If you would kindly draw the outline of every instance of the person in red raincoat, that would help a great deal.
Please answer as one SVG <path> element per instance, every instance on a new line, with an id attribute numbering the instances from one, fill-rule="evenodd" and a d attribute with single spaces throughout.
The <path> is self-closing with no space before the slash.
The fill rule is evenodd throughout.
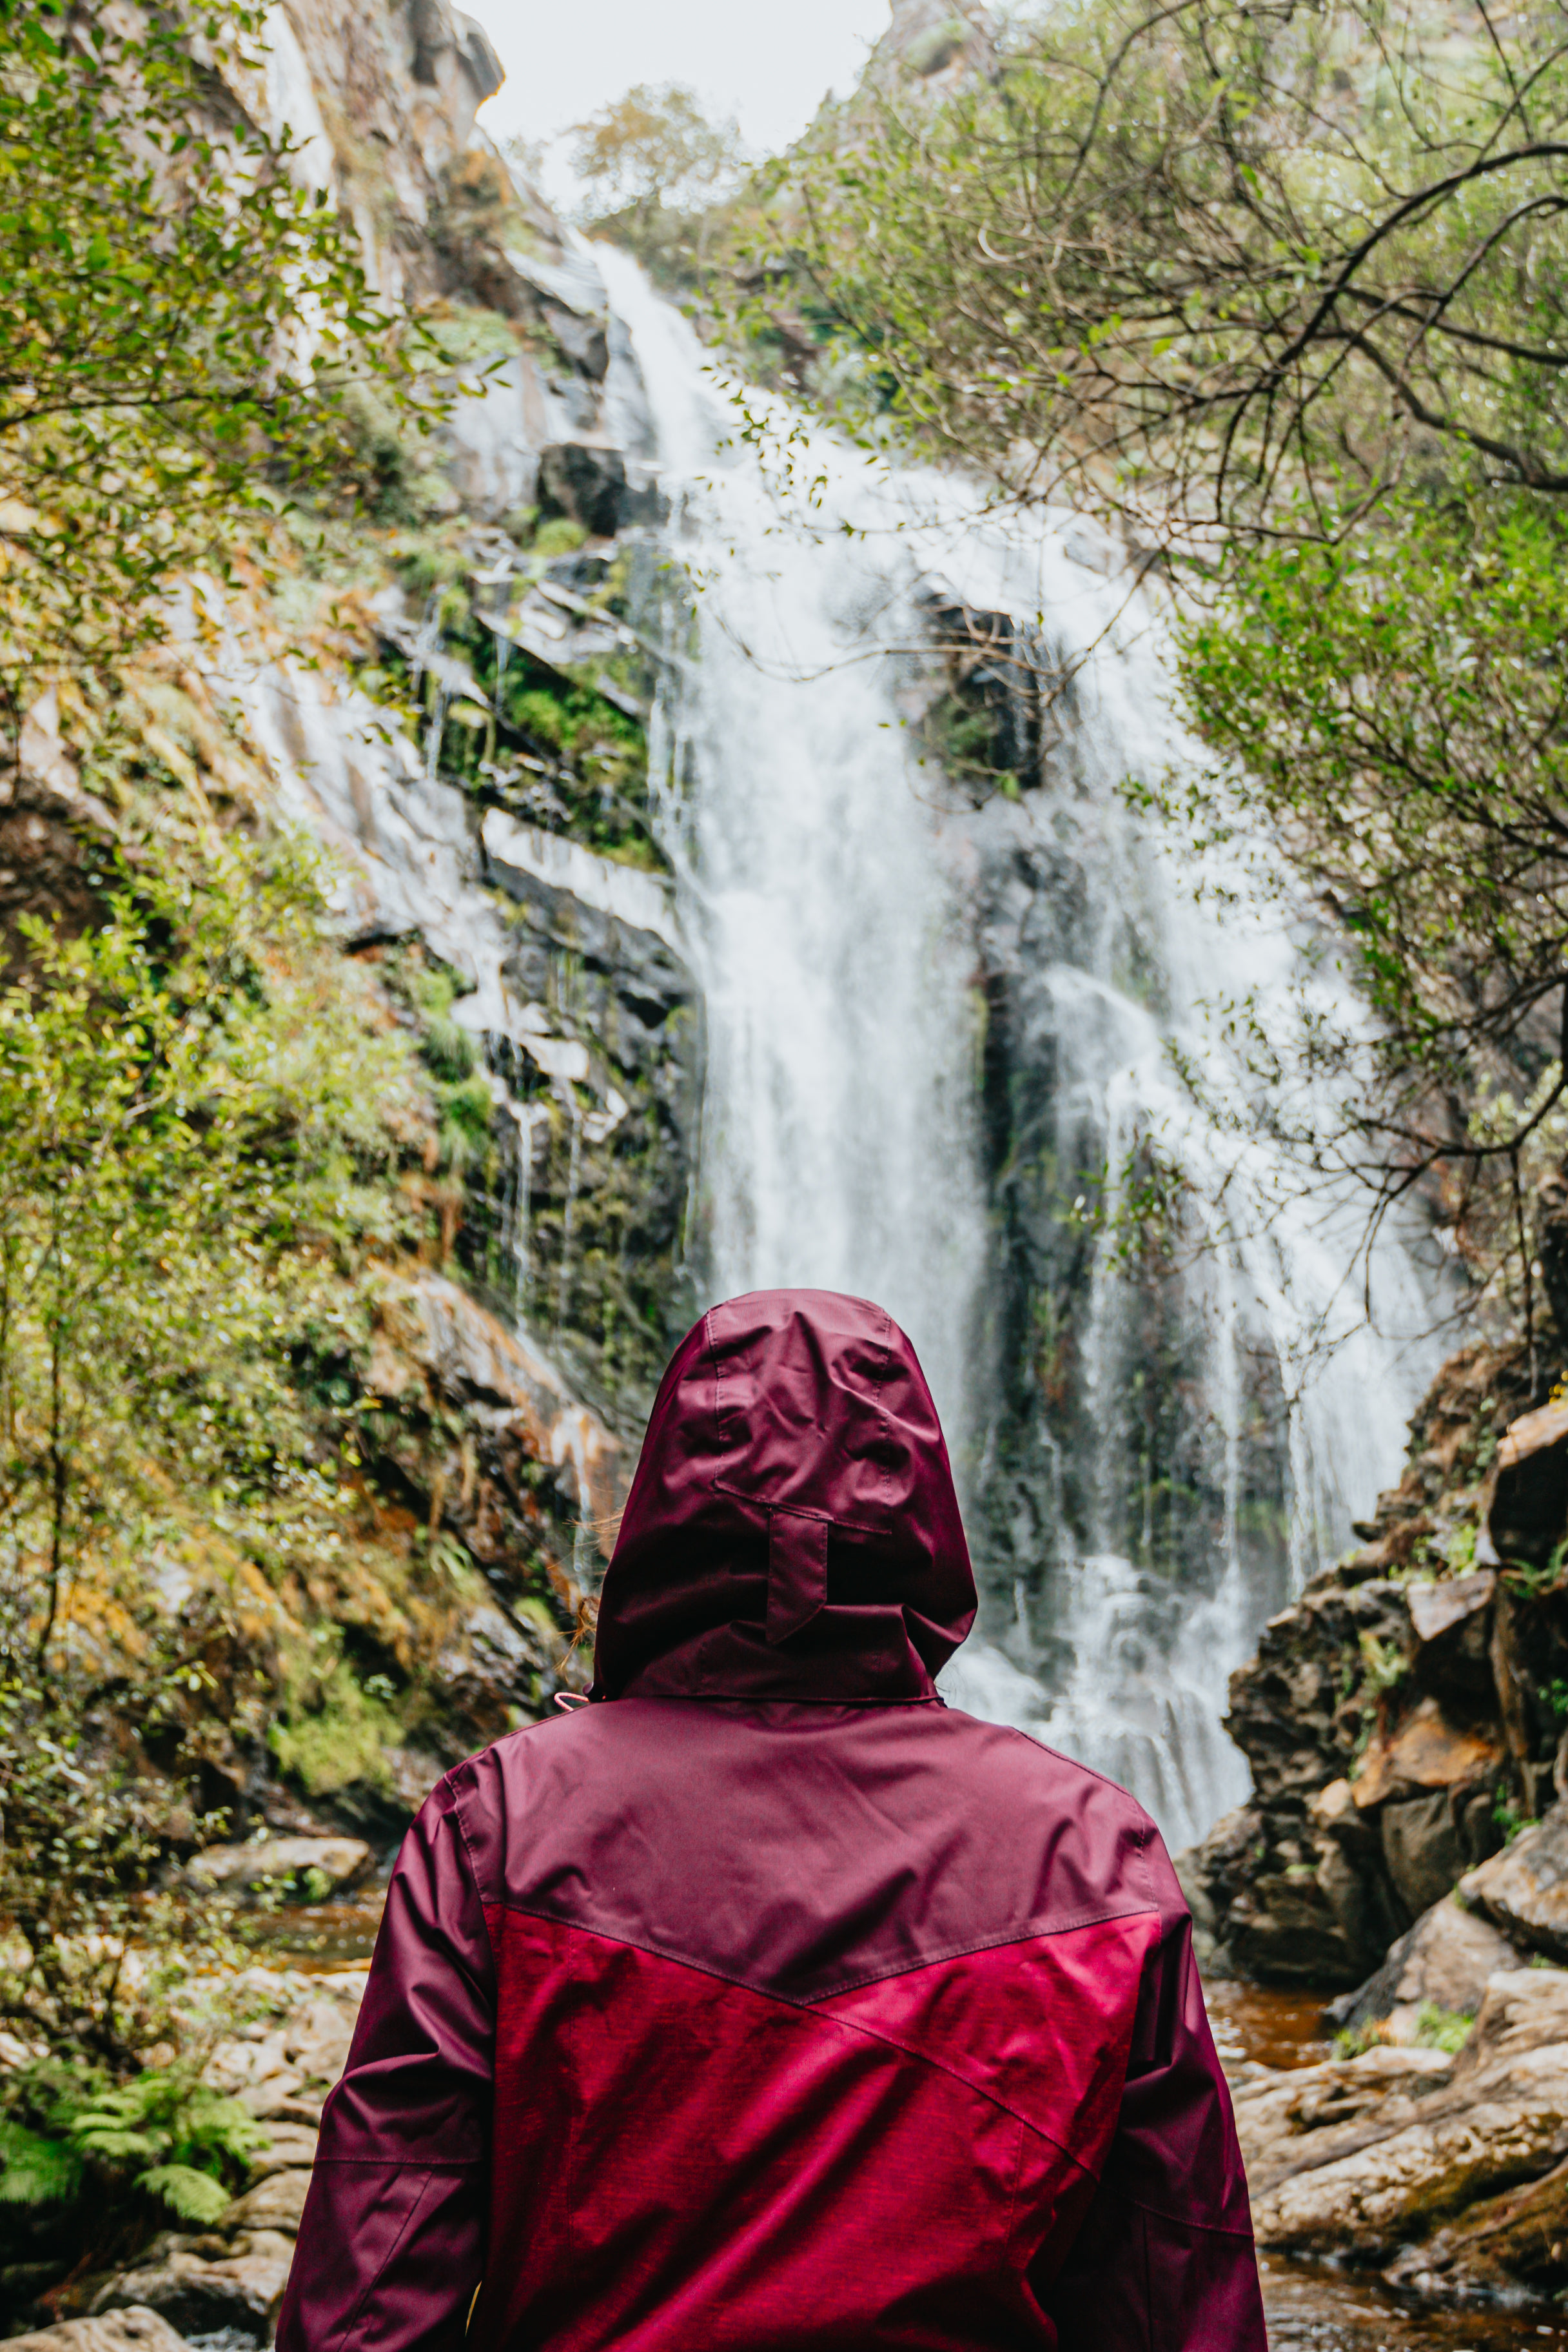
<path id="1" fill-rule="evenodd" d="M 680 1345 L 660 1387 L 602 1596 L 590 1702 L 506 1738 L 447 1775 L 409 1831 L 396 1865 L 346 2073 L 328 2102 L 279 2336 L 280 2352 L 1267 2352 L 1243 2167 L 1191 1951 L 1189 1915 L 1152 1822 L 1123 1790 L 1030 1738 L 945 1706 L 932 1679 L 972 1626 L 976 1594 L 940 1423 L 911 1345 L 881 1309 L 833 1293 L 755 1293 L 710 1310 Z"/>

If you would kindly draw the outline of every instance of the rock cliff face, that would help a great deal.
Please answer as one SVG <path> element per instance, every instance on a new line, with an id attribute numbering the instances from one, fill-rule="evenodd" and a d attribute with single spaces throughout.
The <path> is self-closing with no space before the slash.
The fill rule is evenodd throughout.
<path id="1" fill-rule="evenodd" d="M 1269 1621 L 1255 1659 L 1233 1676 L 1228 1727 L 1252 1766 L 1253 1797 L 1182 1864 L 1215 1965 L 1275 1982 L 1351 1985 L 1377 1967 L 1389 1943 L 1556 1799 L 1568 1686 L 1568 1622 L 1553 1562 L 1568 1520 L 1563 1465 L 1568 1418 L 1557 1406 L 1524 1415 L 1525 1369 L 1520 1357 L 1476 1347 L 1450 1360 L 1413 1425 L 1412 1459 L 1399 1487 L 1382 1497 L 1359 1549 L 1309 1583 L 1299 1601 Z"/>
<path id="2" fill-rule="evenodd" d="M 585 1679 L 580 1617 L 658 1371 L 689 1313 L 686 1250 L 701 1076 L 702 1019 L 647 810 L 650 656 L 622 616 L 653 556 L 638 382 L 595 269 L 474 124 L 501 76 L 481 29 L 442 0 L 292 0 L 271 10 L 267 70 L 236 76 L 229 97 L 268 130 L 291 133 L 295 170 L 355 222 L 373 283 L 418 305 L 465 392 L 432 444 L 409 441 L 368 401 L 362 427 L 381 503 L 354 525 L 323 524 L 320 549 L 281 547 L 272 583 L 193 590 L 178 641 L 126 682 L 122 718 L 169 786 L 221 824 L 303 825 L 331 857 L 339 936 L 386 1022 L 413 1034 L 432 1119 L 400 1181 L 423 1219 L 419 1257 L 388 1267 L 362 1356 L 331 1365 L 326 1408 L 361 1411 L 363 1485 L 354 1532 L 296 1574 L 265 1575 L 215 1533 L 149 1572 L 157 1606 L 202 1641 L 212 1687 L 184 1732 L 192 1815 L 219 1814 L 230 1836 L 351 1827 L 384 1849 L 446 1767 Z M 27 717 L 21 786 L 0 812 L 0 926 L 26 908 L 86 925 L 113 814 L 81 790 L 69 713 L 47 697 Z M 197 1634 L 217 1609 L 224 1638 Z"/>
<path id="3" fill-rule="evenodd" d="M 1205 1970 L 1317 1990 L 1349 1987 L 1327 2010 L 1344 2055 L 1293 2074 L 1244 2068 L 1237 2079 L 1237 2111 L 1261 2242 L 1375 2267 L 1402 2292 L 1439 2298 L 1559 2294 L 1568 2283 L 1568 2216 L 1562 2202 L 1568 2147 L 1568 1614 L 1560 1559 L 1568 1529 L 1568 1411 L 1555 1403 L 1531 1411 L 1526 1353 L 1475 1346 L 1450 1360 L 1415 1418 L 1406 1474 L 1358 1533 L 1361 1545 L 1269 1622 L 1255 1658 L 1232 1677 L 1229 1727 L 1252 1765 L 1253 1796 L 1176 1864 L 1193 1907 Z"/>
<path id="4" fill-rule="evenodd" d="M 604 1417 L 634 1433 L 689 1303 L 683 1262 L 701 1064 L 701 1019 L 646 814 L 649 657 L 621 619 L 658 506 L 637 458 L 646 435 L 635 368 L 592 264 L 473 125 L 477 107 L 500 86 L 500 69 L 479 26 L 439 0 L 363 6 L 294 0 L 274 10 L 271 70 L 242 97 L 298 142 L 300 161 L 358 225 L 374 282 L 424 305 L 466 391 L 450 415 L 440 470 L 410 484 L 403 526 L 380 534 L 381 584 L 370 600 L 385 676 L 426 701 L 420 738 L 389 734 L 379 712 L 342 672 L 231 657 L 226 680 L 270 764 L 285 810 L 323 838 L 350 878 L 347 944 L 374 957 L 411 940 L 455 979 L 453 1018 L 482 1060 L 496 1097 L 489 1150 L 468 1179 L 452 1244 L 465 1276 L 500 1312 L 525 1317 Z"/>

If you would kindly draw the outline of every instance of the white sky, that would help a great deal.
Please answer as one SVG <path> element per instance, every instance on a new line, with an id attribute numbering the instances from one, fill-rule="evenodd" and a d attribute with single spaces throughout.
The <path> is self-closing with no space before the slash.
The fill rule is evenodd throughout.
<path id="1" fill-rule="evenodd" d="M 715 116 L 736 116 L 747 143 L 758 154 L 778 151 L 804 130 L 829 89 L 847 89 L 889 20 L 889 0 L 462 0 L 489 34 L 507 71 L 507 83 L 480 118 L 491 136 L 546 140 L 639 82 L 688 84 Z M 559 167 L 549 173 L 552 193 L 561 194 Z"/>

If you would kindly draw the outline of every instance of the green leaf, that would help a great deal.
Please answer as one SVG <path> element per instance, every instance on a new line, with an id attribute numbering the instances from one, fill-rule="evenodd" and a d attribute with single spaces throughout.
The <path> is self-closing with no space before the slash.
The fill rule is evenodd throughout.
<path id="1" fill-rule="evenodd" d="M 76 2195 L 81 2184 L 83 2168 L 80 2157 L 68 2144 L 30 2131 L 7 2117 L 0 2119 L 0 2203 L 35 2205 L 69 2202 Z"/>
<path id="2" fill-rule="evenodd" d="M 161 2199 L 179 2218 L 209 2226 L 219 2221 L 232 2201 L 226 2189 L 211 2176 L 186 2164 L 172 2163 L 156 2167 L 138 2177 L 137 2188 Z"/>

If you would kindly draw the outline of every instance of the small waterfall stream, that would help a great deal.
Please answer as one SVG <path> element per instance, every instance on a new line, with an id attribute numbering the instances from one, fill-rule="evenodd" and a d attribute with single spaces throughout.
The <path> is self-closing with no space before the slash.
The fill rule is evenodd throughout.
<path id="1" fill-rule="evenodd" d="M 1117 787 L 1184 755 L 1166 707 L 1156 626 L 1094 534 L 1077 525 L 1003 528 L 950 480 L 887 472 L 822 436 L 795 433 L 784 489 L 761 462 L 695 337 L 623 255 L 594 249 L 645 383 L 670 518 L 668 543 L 696 591 L 676 625 L 654 742 L 660 821 L 710 1025 L 702 1177 L 706 1287 L 712 1297 L 773 1283 L 849 1288 L 884 1302 L 915 1339 L 944 1415 L 981 1562 L 983 1623 L 945 1679 L 955 1702 L 1031 1730 L 1131 1785 L 1179 1845 L 1246 1792 L 1246 1768 L 1219 1728 L 1227 1676 L 1291 1586 L 1336 1550 L 1400 1462 L 1406 1419 L 1432 1364 L 1430 1288 L 1413 1234 L 1386 1234 L 1372 1259 L 1370 1322 L 1351 1274 L 1361 1211 L 1351 1196 L 1300 1198 L 1279 1155 L 1201 1108 L 1173 1066 L 1173 1041 L 1224 1103 L 1246 1093 L 1205 1018 L 1205 1002 L 1250 996 L 1264 1024 L 1281 1024 L 1300 966 L 1286 915 L 1237 859 L 1224 894 L 1195 897 L 1179 852 L 1129 819 Z M 983 1015 L 976 987 L 981 867 L 997 844 L 919 761 L 900 697 L 919 662 L 932 589 L 981 611 L 1017 615 L 1077 670 L 1069 721 L 1043 787 L 997 813 L 1016 857 L 1061 863 L 1069 918 L 1037 931 L 1030 976 L 1052 1074 L 1048 1151 L 1069 1225 L 1079 1170 L 1117 1171 L 1142 1140 L 1181 1171 L 1194 1238 L 1175 1286 L 1194 1454 L 1215 1502 L 1207 1533 L 1162 1572 L 1136 1556 L 1140 1496 L 1126 1411 L 1147 1354 L 1140 1297 L 1107 1233 L 1090 1245 L 1065 1436 L 1037 1431 L 1036 1493 L 1058 1498 L 1044 1527 L 1000 1538 L 997 1371 L 987 1291 L 998 1281 L 996 1224 L 983 1168 L 978 1085 Z M 1282 1497 L 1271 1549 L 1250 1534 L 1258 1362 L 1274 1383 Z M 1330 973 L 1317 982 L 1321 1011 L 1353 1032 L 1361 1011 Z"/>

